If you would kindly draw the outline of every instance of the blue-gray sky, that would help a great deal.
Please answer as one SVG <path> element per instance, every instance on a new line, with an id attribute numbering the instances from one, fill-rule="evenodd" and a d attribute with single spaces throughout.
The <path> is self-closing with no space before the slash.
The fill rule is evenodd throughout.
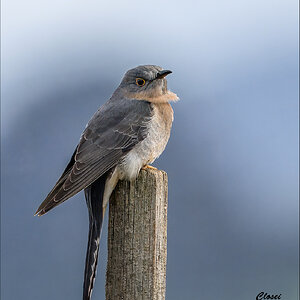
<path id="1" fill-rule="evenodd" d="M 2 0 L 2 52 L 1 131 L 2 140 L 1 233 L 2 284 L 1 295 L 3 300 L 28 299 L 81 299 L 83 273 L 88 227 L 88 217 L 82 192 L 42 218 L 34 218 L 33 213 L 60 175 L 73 151 L 87 122 L 97 108 L 107 100 L 119 83 L 126 70 L 141 64 L 156 64 L 174 71 L 168 78 L 170 89 L 177 93 L 181 100 L 174 105 L 175 119 L 170 141 L 164 153 L 153 165 L 168 172 L 169 180 L 167 299 L 177 300 L 224 299 L 254 299 L 260 291 L 282 294 L 284 300 L 297 300 L 298 262 L 298 5 L 297 0 L 193 1 L 30 1 Z M 103 299 L 106 258 L 106 227 L 102 236 L 101 255 L 93 299 Z"/>

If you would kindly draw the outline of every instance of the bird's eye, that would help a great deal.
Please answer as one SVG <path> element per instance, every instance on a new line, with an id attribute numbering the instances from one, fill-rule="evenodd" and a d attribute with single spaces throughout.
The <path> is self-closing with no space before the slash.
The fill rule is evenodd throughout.
<path id="1" fill-rule="evenodd" d="M 140 78 L 136 78 L 136 85 L 141 86 L 145 85 L 145 83 L 146 83 L 144 79 Z"/>

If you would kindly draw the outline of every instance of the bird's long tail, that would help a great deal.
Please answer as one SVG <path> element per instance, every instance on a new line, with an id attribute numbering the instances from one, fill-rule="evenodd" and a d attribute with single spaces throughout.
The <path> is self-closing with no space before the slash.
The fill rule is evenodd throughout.
<path id="1" fill-rule="evenodd" d="M 85 189 L 85 194 L 86 202 L 88 207 L 89 215 L 89 233 L 85 267 L 84 281 L 83 292 L 83 300 L 90 300 L 96 274 L 97 263 L 98 259 L 99 245 L 101 231 L 104 214 L 105 212 L 102 205 L 106 179 L 108 174 L 105 174 L 102 176 Z"/>

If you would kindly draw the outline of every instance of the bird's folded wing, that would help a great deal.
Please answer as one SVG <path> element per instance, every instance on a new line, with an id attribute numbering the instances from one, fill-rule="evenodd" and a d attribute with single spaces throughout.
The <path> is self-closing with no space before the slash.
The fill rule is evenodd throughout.
<path id="1" fill-rule="evenodd" d="M 74 195 L 89 185 L 118 163 L 123 156 L 147 136 L 149 122 L 152 116 L 152 111 L 151 104 L 145 101 L 124 99 L 117 102 L 111 101 L 107 102 L 91 119 L 82 135 L 79 143 L 66 169 L 51 191 L 35 213 L 42 215 L 51 209 Z"/>

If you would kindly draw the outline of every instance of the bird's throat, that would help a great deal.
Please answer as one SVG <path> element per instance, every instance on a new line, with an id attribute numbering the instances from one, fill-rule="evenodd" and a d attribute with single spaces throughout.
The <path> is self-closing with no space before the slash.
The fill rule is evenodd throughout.
<path id="1" fill-rule="evenodd" d="M 173 101 L 177 101 L 179 100 L 178 96 L 174 93 L 168 90 L 166 93 L 159 95 L 149 95 L 149 93 L 143 93 L 145 92 L 137 93 L 131 93 L 127 94 L 127 97 L 131 99 L 137 100 L 141 100 L 148 101 L 152 103 L 165 103 Z"/>

